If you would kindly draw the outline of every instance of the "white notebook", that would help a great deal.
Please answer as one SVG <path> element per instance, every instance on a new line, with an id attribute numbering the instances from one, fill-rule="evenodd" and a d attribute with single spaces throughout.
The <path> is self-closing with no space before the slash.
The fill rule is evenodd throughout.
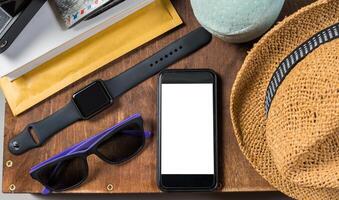
<path id="1" fill-rule="evenodd" d="M 53 11 L 49 2 L 46 2 L 43 6 L 24 29 L 8 49 L 4 53 L 0 54 L 0 77 L 6 76 L 12 80 L 13 80 L 32 70 L 33 69 L 86 39 L 110 26 L 115 23 L 149 4 L 155 0 L 125 0 L 123 2 L 92 19 L 87 21 L 83 21 L 71 29 L 67 29 L 58 21 L 57 14 Z"/>

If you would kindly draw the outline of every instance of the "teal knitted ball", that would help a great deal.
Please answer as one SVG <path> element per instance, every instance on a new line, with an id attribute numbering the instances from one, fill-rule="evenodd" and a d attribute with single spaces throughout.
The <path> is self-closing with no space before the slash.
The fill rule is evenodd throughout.
<path id="1" fill-rule="evenodd" d="M 191 4 L 193 9 L 194 14 L 201 25 L 213 34 L 228 42 L 235 43 L 240 43 L 252 40 L 262 35 L 272 26 L 279 15 L 284 4 L 284 0 L 191 0 Z"/>

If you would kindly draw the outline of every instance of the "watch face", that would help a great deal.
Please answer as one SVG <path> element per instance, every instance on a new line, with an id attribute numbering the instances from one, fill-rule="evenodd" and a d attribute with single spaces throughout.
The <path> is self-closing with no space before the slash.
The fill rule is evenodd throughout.
<path id="1" fill-rule="evenodd" d="M 73 95 L 73 100 L 82 116 L 85 118 L 89 118 L 93 116 L 108 106 L 112 103 L 112 98 L 109 94 L 105 88 L 105 87 L 101 81 L 95 81 L 83 89 Z"/>

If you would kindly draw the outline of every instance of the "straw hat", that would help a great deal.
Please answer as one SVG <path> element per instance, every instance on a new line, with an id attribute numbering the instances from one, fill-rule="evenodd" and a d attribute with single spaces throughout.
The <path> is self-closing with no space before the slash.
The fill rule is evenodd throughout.
<path id="1" fill-rule="evenodd" d="M 254 168 L 272 185 L 289 196 L 299 199 L 339 199 L 339 34 L 339 0 L 319 0 L 285 19 L 266 34 L 251 50 L 238 74 L 232 90 L 231 99 L 231 116 L 235 134 L 241 149 Z"/>

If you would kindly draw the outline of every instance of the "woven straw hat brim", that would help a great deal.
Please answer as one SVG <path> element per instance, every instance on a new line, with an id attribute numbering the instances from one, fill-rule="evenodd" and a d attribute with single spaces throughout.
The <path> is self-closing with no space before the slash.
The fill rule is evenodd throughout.
<path id="1" fill-rule="evenodd" d="M 339 0 L 320 0 L 312 4 L 301 9 L 278 24 L 273 28 L 264 36 L 260 40 L 249 53 L 245 60 L 243 65 L 238 74 L 232 89 L 230 106 L 231 114 L 231 118 L 235 134 L 241 150 L 252 165 L 268 182 L 279 190 L 292 197 L 298 199 L 339 199 L 339 188 L 319 188 L 303 186 L 284 179 L 273 160 L 271 151 L 267 143 L 266 130 L 266 118 L 264 105 L 267 86 L 273 74 L 280 62 L 302 43 L 307 40 L 320 31 L 330 26 L 339 22 Z"/>

